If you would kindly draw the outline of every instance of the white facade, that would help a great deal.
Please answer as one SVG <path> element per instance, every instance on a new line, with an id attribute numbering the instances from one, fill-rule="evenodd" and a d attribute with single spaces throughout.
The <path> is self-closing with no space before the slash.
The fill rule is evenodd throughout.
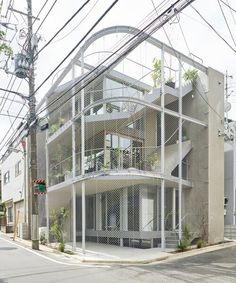
<path id="1" fill-rule="evenodd" d="M 23 150 L 21 145 L 15 148 L 19 152 L 10 151 L 6 152 L 1 161 L 2 181 L 2 202 L 6 204 L 7 225 L 12 227 L 9 231 L 13 231 L 16 220 L 19 228 L 21 223 L 25 222 L 26 213 L 26 209 L 24 203 L 26 189 L 25 191 L 25 168 L 24 170 L 25 163 L 25 159 Z"/>
<path id="2" fill-rule="evenodd" d="M 46 143 L 48 192 L 47 196 L 48 214 L 48 223 L 54 209 L 67 208 L 70 217 L 65 228 L 65 240 L 72 243 L 74 248 L 81 245 L 82 249 L 91 242 L 132 247 L 170 247 L 172 236 L 182 239 L 182 225 L 187 224 L 195 235 L 199 235 L 210 243 L 222 242 L 224 225 L 223 212 L 223 164 L 224 144 L 223 137 L 218 133 L 223 131 L 221 116 L 223 117 L 223 74 L 199 64 L 153 38 L 148 39 L 161 63 L 160 74 L 160 84 L 154 85 L 138 79 L 132 71 L 140 67 L 148 69 L 146 77 L 154 70 L 141 64 L 133 68 L 113 69 L 90 82 L 82 77 L 87 76 L 93 68 L 86 59 L 93 53 L 86 49 L 99 38 L 115 33 L 132 33 L 132 27 L 115 27 L 103 30 L 92 36 L 44 97 L 48 107 L 48 118 L 49 128 Z M 183 81 L 183 73 L 189 69 L 197 68 L 198 79 L 193 83 Z M 169 76 L 173 76 L 173 86 L 167 84 Z M 64 78 L 68 78 L 71 71 L 72 80 L 65 82 Z M 76 67 L 79 77 L 75 75 Z M 211 109 L 217 109 L 217 114 Z"/>

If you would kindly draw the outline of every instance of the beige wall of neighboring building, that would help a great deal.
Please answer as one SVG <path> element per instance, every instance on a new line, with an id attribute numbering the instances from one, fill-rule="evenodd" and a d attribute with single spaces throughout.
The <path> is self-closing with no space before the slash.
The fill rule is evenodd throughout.
<path id="1" fill-rule="evenodd" d="M 208 69 L 209 81 L 209 85 L 208 100 L 210 107 L 209 106 L 208 123 L 209 123 L 208 130 L 208 145 L 209 149 L 208 174 L 209 181 L 208 186 L 208 197 L 209 201 L 208 206 L 208 212 L 209 216 L 208 225 L 209 243 L 213 243 L 221 241 L 224 239 L 224 134 L 224 119 L 223 121 L 224 113 L 224 78 L 223 74 L 210 68 Z M 216 112 L 222 117 L 220 117 L 214 112 Z M 219 131 L 223 134 L 219 136 Z"/>

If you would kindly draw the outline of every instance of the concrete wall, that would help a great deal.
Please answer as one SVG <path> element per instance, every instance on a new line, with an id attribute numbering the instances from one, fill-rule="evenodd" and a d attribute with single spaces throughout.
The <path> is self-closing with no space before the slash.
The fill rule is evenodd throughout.
<path id="1" fill-rule="evenodd" d="M 209 149 L 208 172 L 209 183 L 208 184 L 208 216 L 209 214 L 208 225 L 209 243 L 215 243 L 224 240 L 224 136 L 219 136 L 218 133 L 219 130 L 224 131 L 224 121 L 221 120 L 224 116 L 224 75 L 210 68 L 208 69 L 209 83 L 208 102 L 211 107 L 209 107 L 208 122 L 208 145 Z M 220 117 L 215 113 L 216 111 L 220 116 Z"/>
<path id="2" fill-rule="evenodd" d="M 183 211 L 184 223 L 188 225 L 190 230 L 197 233 L 207 241 L 207 231 L 208 215 L 207 211 L 208 201 L 208 193 L 207 195 L 208 186 L 208 132 L 206 127 L 198 125 L 185 121 L 183 125 L 187 133 L 187 137 L 192 141 L 192 149 L 189 155 L 189 179 L 193 185 L 191 189 L 185 190 L 183 192 Z M 202 87 L 201 74 L 197 81 L 197 85 L 193 87 L 193 91 L 185 96 L 183 99 L 183 113 L 191 117 L 198 118 L 199 120 L 207 122 L 207 105 L 201 97 L 198 91 L 204 96 L 204 91 Z"/>
<path id="3" fill-rule="evenodd" d="M 227 225 L 232 225 L 233 223 L 233 165 L 234 167 L 233 160 L 233 149 L 232 145 L 228 144 L 226 144 L 224 156 L 224 168 L 225 172 L 224 181 L 224 197 L 227 197 L 228 199 L 228 203 L 226 207 L 226 214 L 224 217 L 225 222 L 223 222 Z"/>

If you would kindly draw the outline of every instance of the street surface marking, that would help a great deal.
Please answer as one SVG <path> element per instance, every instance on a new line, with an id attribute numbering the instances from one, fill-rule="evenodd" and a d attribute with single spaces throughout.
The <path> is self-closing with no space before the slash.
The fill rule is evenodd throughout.
<path id="1" fill-rule="evenodd" d="M 53 262 L 56 263 L 64 265 L 73 266 L 87 267 L 100 268 L 108 268 L 112 267 L 107 265 L 108 266 L 103 265 L 101 266 L 95 265 L 91 265 L 71 263 L 66 263 L 58 261 L 47 256 L 41 254 L 26 247 L 20 245 L 14 242 L 8 240 L 1 237 L 0 238 L 1 239 L 11 244 L 23 249 L 36 255 L 43 258 Z"/>

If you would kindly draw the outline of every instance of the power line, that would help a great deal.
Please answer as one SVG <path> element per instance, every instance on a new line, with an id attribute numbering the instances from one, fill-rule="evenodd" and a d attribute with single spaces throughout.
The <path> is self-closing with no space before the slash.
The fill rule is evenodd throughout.
<path id="1" fill-rule="evenodd" d="M 46 5 L 49 0 L 46 0 L 39 11 L 32 24 L 33 26 L 39 16 Z"/>
<path id="2" fill-rule="evenodd" d="M 39 54 L 40 53 L 47 47 L 60 32 L 67 26 L 80 11 L 91 1 L 89 0 L 88 0 L 71 16 L 65 23 L 53 36 L 47 43 L 47 44 L 44 45 L 34 56 L 35 59 Z"/>
<path id="3" fill-rule="evenodd" d="M 119 0 L 115 0 L 109 7 L 102 15 L 95 23 L 91 29 L 87 32 L 85 36 L 77 45 L 79 45 L 84 39 L 92 30 L 104 17 L 113 7 Z M 49 75 L 47 79 L 55 72 L 60 65 Z M 7 134 L 6 134 L 3 139 L 0 143 L 0 146 L 6 138 Z M 63 62 L 59 63 L 62 64 L 66 59 L 65 57 L 63 61 Z M 13 126 L 11 126 L 8 132 L 9 132 L 12 127 Z M 0 151 L 1 151 L 5 145 L 0 149 Z M 69 53 L 71 53 L 75 50 L 73 50 Z M 74 48 L 74 49 L 78 47 L 77 46 L 75 47 Z M 36 92 L 39 88 L 35 91 Z M 68 54 L 67 56 L 69 56 Z"/>
<path id="4" fill-rule="evenodd" d="M 196 89 L 200 96 L 205 102 L 215 113 L 221 120 L 223 119 L 219 113 L 214 109 L 202 95 L 198 88 L 197 87 L 197 86 L 195 82 L 191 82 L 195 85 Z M 164 27 L 163 28 L 164 32 L 171 47 L 173 48 L 174 52 L 176 53 L 175 49 L 174 49 L 169 37 Z M 186 71 L 183 64 L 180 59 L 178 55 L 177 57 L 177 54 L 175 54 L 176 56 L 176 57 L 181 65 L 181 66 L 184 70 L 185 71 Z M 190 6 L 192 7 L 191 3 Z"/>
<path id="5" fill-rule="evenodd" d="M 6 103 L 6 100 L 4 100 L 1 107 L 0 112 L 1 113 L 2 112 L 4 107 Z M 10 88 L 10 92 L 11 91 L 16 81 L 16 77 L 14 77 L 14 79 Z M 8 99 L 9 96 L 9 92 L 8 91 L 7 89 L 6 95 L 5 95 Z M 6 88 L 8 89 L 8 87 Z M 7 93 L 8 92 L 8 95 Z"/>
<path id="6" fill-rule="evenodd" d="M 0 142 L 0 145 L 2 145 L 2 144 L 5 140 L 10 132 L 10 131 L 13 127 L 17 119 L 21 119 L 24 120 L 25 118 L 26 117 L 21 117 L 19 116 L 21 113 L 24 107 L 24 105 L 23 105 L 16 116 L 12 124 L 5 135 L 4 136 Z M 5 144 L 1 147 L 0 152 L 2 151 L 2 150 L 9 141 L 14 135 L 15 134 L 14 132 L 11 136 L 11 138 L 8 138 L 8 139 Z"/>
<path id="7" fill-rule="evenodd" d="M 236 43 L 230 28 L 227 20 L 221 5 L 219 0 L 217 0 L 222 14 L 224 19 L 229 32 L 233 42 L 234 42 L 234 44 L 236 47 Z"/>
<path id="8" fill-rule="evenodd" d="M 189 54 L 191 54 L 191 52 L 189 46 L 187 42 L 187 40 L 183 31 L 180 21 L 178 22 L 181 32 L 181 33 L 185 42 L 186 46 L 188 50 Z"/>
<path id="9" fill-rule="evenodd" d="M 169 0 L 165 0 L 161 2 L 157 7 L 161 7 L 164 2 L 168 3 L 169 2 L 171 1 Z M 152 13 L 149 13 L 149 15 L 148 14 L 146 18 L 149 16 L 150 17 L 151 14 L 153 17 Z M 123 38 L 123 41 L 127 36 L 129 35 L 125 35 Z M 177 3 L 178 2 L 180 1 L 176 1 L 173 5 Z M 49 78 L 51 75 L 53 74 L 49 75 Z M 43 81 L 42 86 L 44 83 Z M 37 88 L 36 92 L 38 90 Z M 55 69 L 54 71 L 56 71 Z M 146 21 L 147 23 L 147 20 Z"/>
<path id="10" fill-rule="evenodd" d="M 55 0 L 49 10 L 40 24 L 35 33 L 36 34 L 39 30 L 47 18 L 51 12 L 53 8 L 58 0 Z"/>
<path id="11" fill-rule="evenodd" d="M 172 8 L 180 1 L 176 1 L 174 4 L 152 21 L 136 34 L 130 39 L 111 55 L 106 59 L 102 62 L 90 72 L 86 73 L 79 81 L 74 84 L 65 92 L 57 98 L 50 103 L 39 112 L 38 115 L 43 112 L 59 100 L 78 84 L 83 81 L 83 86 L 79 88 L 76 92 L 72 94 L 72 96 L 66 99 L 60 106 L 68 101 L 80 91 L 87 86 L 97 78 L 110 69 L 120 62 L 121 59 L 125 57 L 133 50 L 142 42 L 146 40 L 150 35 L 156 31 L 159 26 L 155 25 L 148 33 L 147 31 L 157 20 L 161 19 L 165 21 L 160 24 L 163 25 L 169 20 L 168 17 L 164 17 L 171 9 Z M 116 54 L 125 47 L 128 43 L 130 43 L 128 47 L 115 59 L 109 65 L 105 67 L 103 64 L 104 63 L 109 59 Z M 95 77 L 90 76 L 93 72 L 97 71 L 94 76 Z M 85 83 L 84 81 L 85 77 L 89 77 Z M 54 109 L 54 110 L 49 113 L 53 113 L 56 109 Z M 170 18 L 174 16 L 172 14 L 172 16 Z"/>
<path id="12" fill-rule="evenodd" d="M 149 28 L 156 20 L 156 19 L 150 23 L 143 29 L 134 36 L 133 37 L 132 39 L 136 38 L 134 37 L 139 37 L 143 33 L 145 29 Z M 165 11 L 164 11 L 162 15 L 165 15 L 165 13 L 169 12 L 173 6 L 174 7 L 177 3 L 181 2 L 179 1 L 181 0 L 177 1 L 173 4 Z M 100 64 L 100 65 L 93 69 L 93 71 L 96 71 L 102 64 L 103 63 L 109 59 L 111 57 L 109 57 Z M 148 36 L 142 40 L 144 40 L 154 32 L 157 27 L 156 27 L 148 34 L 145 34 L 145 36 Z M 115 55 L 122 47 L 123 47 L 128 44 L 131 40 L 128 40 L 123 46 L 114 52 Z M 189 3 L 187 4 L 185 3 L 184 5 L 180 6 L 179 12 L 187 5 L 189 5 Z M 97 77 L 107 70 L 108 70 L 111 65 L 106 68 L 101 72 L 100 73 Z M 128 53 L 129 52 L 133 50 L 131 48 L 130 51 L 125 51 L 127 52 L 123 53 L 123 57 L 127 55 Z M 96 79 L 96 77 L 91 80 L 87 82 L 87 85 Z M 57 100 L 59 99 L 69 91 L 68 89 L 68 91 L 61 95 Z M 46 108 L 42 110 L 39 114 L 46 110 L 48 106 Z M 72 86 L 72 88 L 79 83 L 78 81 L 76 84 Z M 117 61 L 116 59 L 115 62 L 113 60 L 113 64 L 116 63 Z M 80 90 L 73 94 L 76 95 Z M 167 1 L 162 1 L 162 2 L 159 6 L 164 2 L 166 2 Z M 167 22 L 167 20 L 165 20 L 163 24 Z M 124 36 L 127 37 L 128 35 Z M 54 104 L 56 101 L 55 99 Z M 67 100 L 68 101 L 70 98 Z M 169 2 L 168 0 L 167 2 Z M 192 0 L 191 2 L 193 2 Z M 91 75 L 91 72 L 90 73 Z"/>
<path id="13" fill-rule="evenodd" d="M 36 89 L 34 93 L 35 94 L 46 82 L 55 72 L 67 59 L 76 49 L 81 43 L 91 32 L 99 23 L 105 16 L 113 7 L 119 0 L 115 0 L 105 11 L 99 18 L 92 26 L 88 31 L 82 38 L 74 47 L 64 58 L 57 66 L 44 80 Z"/>
<path id="14" fill-rule="evenodd" d="M 62 40 L 68 36 L 75 30 L 76 30 L 81 23 L 85 20 L 95 7 L 97 4 L 99 0 L 97 0 L 88 12 L 75 27 L 69 32 L 64 36 L 53 42 L 54 43 L 58 42 Z"/>
<path id="15" fill-rule="evenodd" d="M 222 39 L 229 47 L 231 49 L 236 53 L 236 49 L 235 49 L 227 42 L 228 41 L 224 39 L 216 30 L 201 14 L 195 7 L 190 4 L 190 5 L 192 8 L 204 21 L 216 34 L 216 35 Z"/>
<path id="16" fill-rule="evenodd" d="M 159 9 L 162 5 L 163 6 L 165 5 L 162 3 L 166 2 L 166 3 L 170 2 L 170 0 L 166 1 L 167 0 L 163 1 L 156 7 L 157 8 L 158 7 Z M 146 16 L 146 23 L 149 15 L 150 18 L 150 15 L 154 14 L 152 13 L 154 12 L 150 13 Z M 123 40 L 128 37 L 127 33 L 123 38 Z M 26 117 L 27 116 L 23 117 L 26 118 Z M 178 0 L 177 2 L 179 2 Z M 143 19 L 142 21 L 144 21 Z M 120 42 L 122 42 L 121 40 Z"/>
<path id="17" fill-rule="evenodd" d="M 230 9 L 230 12 L 232 17 L 235 24 L 236 26 L 236 21 L 234 16 L 233 13 L 232 9 Z M 229 4 L 228 0 L 226 0 L 228 5 L 229 5 Z"/>
<path id="18" fill-rule="evenodd" d="M 231 11 L 236 12 L 236 10 L 231 7 L 228 3 L 228 0 L 226 4 L 223 0 L 220 0 L 223 4 L 227 6 Z"/>

